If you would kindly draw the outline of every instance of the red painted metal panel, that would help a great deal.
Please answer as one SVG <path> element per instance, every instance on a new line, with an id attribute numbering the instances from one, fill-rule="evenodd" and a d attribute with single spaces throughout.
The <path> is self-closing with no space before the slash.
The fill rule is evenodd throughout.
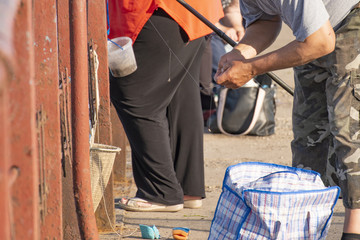
<path id="1" fill-rule="evenodd" d="M 10 239 L 10 228 L 11 224 L 10 217 L 10 211 L 9 207 L 10 199 L 9 185 L 8 172 L 10 167 L 9 144 L 9 124 L 7 119 L 8 115 L 8 104 L 7 89 L 8 75 L 6 69 L 4 65 L 5 58 L 1 57 L 2 53 L 1 47 L 0 50 L 0 109 L 0 168 L 0 197 L 0 212 L 2 213 L 2 217 L 0 219 L 0 239 L 6 240 Z"/>
<path id="2" fill-rule="evenodd" d="M 62 166 L 63 170 L 62 179 L 62 194 L 63 210 L 62 214 L 63 220 L 63 239 L 81 239 L 81 236 L 79 226 L 79 219 L 77 216 L 77 209 L 76 211 L 73 183 L 72 144 L 72 134 L 71 119 L 72 115 L 71 110 L 71 78 L 70 74 L 71 70 L 70 59 L 70 33 L 69 29 L 70 23 L 70 0 L 63 0 L 61 1 L 57 1 L 57 8 L 58 50 L 59 55 L 58 58 L 60 77 L 60 96 L 61 118 L 61 128 L 62 138 L 61 142 L 62 150 Z"/>
<path id="3" fill-rule="evenodd" d="M 87 6 L 85 0 L 70 0 L 70 51 L 72 71 L 71 70 L 72 84 L 72 99 L 72 110 L 74 117 L 72 118 L 73 138 L 73 162 L 74 182 L 75 200 L 77 205 L 78 215 L 80 221 L 80 228 L 83 239 L 99 239 L 95 218 L 92 201 L 90 172 L 89 133 L 89 112 L 88 73 L 88 59 L 87 36 Z"/>
<path id="4" fill-rule="evenodd" d="M 59 56 L 58 60 L 59 64 L 59 71 L 64 73 L 66 68 L 69 73 L 71 69 L 70 62 L 70 36 L 69 25 L 70 27 L 69 2 L 71 0 L 60 0 L 62 1 L 57 1 L 57 16 L 58 40 L 58 44 Z"/>
<path id="5" fill-rule="evenodd" d="M 0 198 L 0 211 L 3 215 L 0 219 L 0 239 L 81 239 L 99 239 L 92 207 L 89 164 L 89 144 L 88 83 L 87 33 L 96 44 L 100 63 L 99 75 L 101 100 L 100 119 L 100 132 L 99 141 L 106 144 L 111 144 L 110 108 L 107 64 L 105 2 L 101 0 L 92 1 L 78 0 L 22 0 L 16 1 L 10 0 L 0 2 L 0 23 L 10 27 L 12 22 L 4 21 L 2 17 L 15 12 L 18 2 L 20 7 L 16 13 L 14 45 L 14 59 L 16 59 L 12 76 L 10 64 L 11 47 L 5 47 L 1 38 L 12 31 L 0 31 L 0 156 L 3 160 L 0 164 L 0 194 L 5 197 Z M 69 235 L 64 234 L 67 228 L 62 223 L 65 215 L 74 217 L 73 224 Z M 100 23 L 91 18 L 87 29 L 86 13 L 88 3 L 90 9 L 89 13 L 102 19 Z M 72 175 L 63 182 L 72 186 L 62 191 L 62 175 L 67 177 Z M 69 209 L 61 205 L 65 194 L 70 205 Z M 58 84 L 59 74 L 62 84 L 61 93 Z M 59 106 L 63 106 L 64 110 L 60 113 Z M 3 2 L 12 4 L 3 7 Z M 80 227 L 82 237 L 77 233 Z M 67 149 L 62 149 L 64 141 Z M 59 135 L 64 129 L 65 135 Z M 67 159 L 60 162 L 62 156 Z M 75 200 L 79 208 L 75 209 Z M 72 138 L 74 143 L 73 149 L 71 143 Z M 74 68 L 70 72 L 70 65 Z M 99 24 L 105 27 L 100 29 Z M 71 78 L 67 73 L 71 72 Z M 64 136 L 68 139 L 60 139 Z M 74 170 L 74 174 L 68 170 Z"/>
<path id="6" fill-rule="evenodd" d="M 96 51 L 99 63 L 99 67 L 97 71 L 97 75 L 99 83 L 100 107 L 98 114 L 98 128 L 99 130 L 95 141 L 104 144 L 112 145 L 112 140 L 110 114 L 109 77 L 107 54 L 107 40 L 106 7 L 106 2 L 103 0 L 88 1 L 88 36 L 91 48 Z M 113 225 L 115 225 L 115 210 L 113 202 L 114 197 L 113 192 L 113 175 L 111 175 L 107 186 L 105 189 L 104 194 L 105 203 L 101 201 L 96 211 L 96 220 L 99 231 L 112 231 Z"/>
<path id="7" fill-rule="evenodd" d="M 8 103 L 8 84 L 12 77 L 12 43 L 11 45 L 12 37 L 12 29 L 15 11 L 17 7 L 17 1 L 2 1 L 0 4 L 0 160 L 0 211 L 3 215 L 0 219 L 0 239 L 9 240 L 11 237 L 11 219 L 10 196 L 10 187 L 9 170 L 11 165 L 10 158 L 10 145 L 9 141 L 10 133 L 10 125 L 8 119 L 9 114 Z"/>
<path id="8" fill-rule="evenodd" d="M 100 101 L 99 118 L 100 135 L 98 141 L 104 144 L 111 144 L 111 133 L 110 110 L 109 81 L 109 77 L 107 47 L 106 3 L 104 0 L 94 0 L 88 2 L 88 36 L 90 41 L 92 41 L 98 56 L 99 64 L 98 74 L 99 84 Z"/>
<path id="9" fill-rule="evenodd" d="M 39 184 L 39 194 L 40 200 L 39 204 L 40 212 L 40 229 L 41 239 L 62 239 L 62 192 L 61 171 L 60 116 L 59 102 L 58 57 L 56 11 L 56 0 L 36 0 L 33 5 L 34 17 L 33 21 L 34 31 L 35 74 L 36 96 L 37 122 L 39 158 Z"/>
<path id="10" fill-rule="evenodd" d="M 11 189 L 11 204 L 13 211 L 14 239 L 39 239 L 39 210 L 38 205 L 39 201 L 38 192 L 38 168 L 39 164 L 37 159 L 38 155 L 36 142 L 35 99 L 34 72 L 33 35 L 32 22 L 32 0 L 21 0 L 17 14 L 14 29 L 14 37 L 13 41 L 14 45 L 16 62 L 15 67 L 15 77 L 9 84 L 9 115 L 9 119 L 11 126 L 11 135 L 10 139 L 11 149 L 11 157 L 14 182 Z"/>

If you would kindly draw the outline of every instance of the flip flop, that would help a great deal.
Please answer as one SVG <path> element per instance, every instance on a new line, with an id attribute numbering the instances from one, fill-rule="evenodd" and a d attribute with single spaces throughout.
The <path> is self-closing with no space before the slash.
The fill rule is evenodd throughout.
<path id="1" fill-rule="evenodd" d="M 125 210 L 129 211 L 144 212 L 175 212 L 180 210 L 183 209 L 183 204 L 171 205 L 167 205 L 151 202 L 140 198 L 134 197 L 136 198 L 122 198 L 119 202 L 120 207 Z"/>

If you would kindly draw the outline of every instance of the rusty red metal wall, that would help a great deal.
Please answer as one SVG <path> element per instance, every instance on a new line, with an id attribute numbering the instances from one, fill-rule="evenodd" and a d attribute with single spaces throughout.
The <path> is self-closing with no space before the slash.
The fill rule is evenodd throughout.
<path id="1" fill-rule="evenodd" d="M 0 31 L 0 159 L 1 157 L 0 164 L 0 211 L 3 215 L 0 219 L 0 239 L 6 240 L 11 238 L 13 232 L 12 217 L 11 197 L 10 193 L 12 181 L 11 176 L 11 170 L 10 141 L 10 136 L 11 132 L 10 126 L 8 101 L 9 103 L 8 92 L 8 87 L 10 82 L 13 78 L 14 67 L 12 46 L 13 22 L 18 5 L 18 1 L 5 2 L 1 0 L 0 5 L 0 22 L 1 26 Z"/>
<path id="2" fill-rule="evenodd" d="M 111 132 L 106 37 L 106 6 L 104 0 L 35 0 L 0 0 L 0 7 L 0 182 L 0 211 L 2 216 L 0 220 L 0 240 L 15 239 L 99 239 L 91 198 L 89 164 L 89 123 L 87 86 L 89 78 L 88 65 L 88 55 L 89 45 L 96 48 L 100 63 L 99 74 L 101 106 L 99 114 L 99 123 L 100 133 L 97 138 L 99 143 L 111 144 L 112 139 Z M 107 210 L 113 213 L 112 179 L 107 189 L 108 204 Z M 97 213 L 98 218 L 105 217 L 101 206 Z M 110 223 L 114 224 L 115 216 L 110 214 Z"/>
<path id="3" fill-rule="evenodd" d="M 97 71 L 99 84 L 100 106 L 98 115 L 99 119 L 98 134 L 96 135 L 95 142 L 111 145 L 112 143 L 112 137 L 110 115 L 109 78 L 108 62 L 107 57 L 107 34 L 105 30 L 107 25 L 106 22 L 106 1 L 88 1 L 88 38 L 91 45 L 90 47 L 97 53 L 99 63 L 99 67 Z M 112 173 L 109 179 L 109 183 L 105 189 L 104 194 L 105 201 L 101 201 L 96 211 L 96 220 L 99 231 L 112 231 L 112 226 L 115 225 L 115 212 L 113 198 L 114 200 L 113 189 L 113 175 Z"/>
<path id="4" fill-rule="evenodd" d="M 62 192 L 61 171 L 61 153 L 60 130 L 59 86 L 58 55 L 58 49 L 56 16 L 56 0 L 37 0 L 33 2 L 33 11 L 35 18 L 33 18 L 34 34 L 35 74 L 36 98 L 36 114 L 38 150 L 39 178 L 39 200 L 40 222 L 40 229 L 41 239 L 62 239 L 62 201 L 60 201 Z"/>
<path id="5" fill-rule="evenodd" d="M 58 18 L 57 19 L 58 41 L 58 63 L 60 83 L 61 132 L 62 137 L 61 141 L 62 151 L 62 197 L 63 209 L 62 213 L 63 219 L 62 223 L 63 227 L 63 239 L 81 239 L 79 225 L 79 221 L 77 217 L 73 184 L 72 159 L 72 139 L 71 116 L 72 118 L 71 109 L 71 79 L 70 72 L 71 74 L 70 55 L 70 33 L 69 29 L 70 23 L 70 4 L 69 0 L 63 0 L 61 1 L 57 1 L 57 16 L 63 16 Z"/>
<path id="6" fill-rule="evenodd" d="M 39 178 L 39 171 L 38 156 L 36 134 L 36 121 L 34 71 L 34 49 L 32 15 L 32 0 L 21 0 L 15 21 L 13 42 L 14 46 L 14 54 L 16 61 L 14 68 L 14 78 L 9 85 L 9 113 L 8 117 L 11 124 L 10 145 L 12 168 L 16 176 L 11 189 L 11 204 L 13 212 L 13 218 L 11 223 L 14 229 L 14 239 L 39 239 L 40 235 L 39 230 L 39 194 L 38 190 Z"/>
<path id="7" fill-rule="evenodd" d="M 88 65 L 87 25 L 87 7 L 85 0 L 70 0 L 70 45 L 71 67 L 72 89 L 71 93 L 72 111 L 76 117 L 72 117 L 73 141 L 73 164 L 74 184 L 75 200 L 78 211 L 78 215 L 80 227 L 80 232 L 83 239 L 98 239 L 98 232 L 95 220 L 92 202 L 90 173 L 89 118 Z"/>

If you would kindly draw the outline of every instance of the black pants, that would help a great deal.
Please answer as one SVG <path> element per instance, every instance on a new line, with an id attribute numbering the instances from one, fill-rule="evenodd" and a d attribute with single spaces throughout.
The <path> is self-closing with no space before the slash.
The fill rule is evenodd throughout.
<path id="1" fill-rule="evenodd" d="M 131 145 L 133 174 L 138 189 L 136 196 L 155 202 L 172 205 L 182 203 L 184 194 L 195 196 L 205 197 L 204 182 L 203 143 L 203 125 L 198 78 L 204 42 L 202 38 L 187 43 L 187 36 L 177 23 L 173 20 L 162 10 L 157 10 L 143 28 L 133 46 L 138 67 L 136 71 L 128 76 L 120 78 L 110 77 L 111 100 L 117 111 Z"/>

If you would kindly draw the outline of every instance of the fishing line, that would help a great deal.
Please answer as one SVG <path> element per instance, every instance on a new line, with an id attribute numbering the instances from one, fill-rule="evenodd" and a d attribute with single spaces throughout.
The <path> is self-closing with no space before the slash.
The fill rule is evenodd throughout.
<path id="1" fill-rule="evenodd" d="M 181 61 L 174 51 L 172 50 L 160 32 L 156 27 L 151 20 L 150 18 L 149 21 L 151 25 L 152 25 L 157 33 L 169 50 L 170 54 L 169 61 L 169 77 L 168 81 L 170 81 L 171 63 L 170 65 L 171 59 L 172 54 L 177 60 L 183 68 L 193 81 L 199 89 L 199 91 L 204 89 L 207 90 L 212 87 L 206 88 L 205 88 L 199 84 L 199 82 L 195 80 L 195 79 L 186 67 Z M 210 109 L 212 108 L 213 94 L 211 94 L 210 103 Z M 209 124 L 208 125 L 207 127 L 209 132 L 211 132 Z M 198 52 L 200 48 L 200 46 L 194 54 L 196 55 Z M 195 58 L 194 58 L 190 64 L 191 66 L 193 62 Z M 205 41 L 203 37 L 201 40 L 203 42 Z M 212 93 L 212 90 L 211 91 Z"/>
<path id="2" fill-rule="evenodd" d="M 172 55 L 175 57 L 182 67 L 190 77 L 197 86 L 201 88 L 199 89 L 204 89 L 203 87 L 199 86 L 199 84 L 192 75 L 189 71 L 181 61 L 174 51 L 172 50 L 164 38 L 156 27 L 151 20 L 150 18 L 149 20 L 150 24 L 152 25 L 157 33 L 169 50 L 171 54 L 170 53 L 170 57 Z M 194 54 L 195 55 L 197 54 L 200 48 L 200 46 Z M 201 41 L 204 41 L 204 39 L 201 39 Z M 191 65 L 193 62 L 190 63 L 190 64 Z M 191 60 L 194 61 L 194 60 L 195 59 Z M 170 69 L 170 66 L 169 67 Z"/>
<path id="3" fill-rule="evenodd" d="M 188 4 L 183 0 L 176 0 L 206 25 L 210 28 L 219 36 L 233 47 L 234 47 L 238 44 L 228 36 L 217 27 L 213 24 L 207 19 Z M 277 83 L 285 90 L 290 94 L 293 96 L 294 94 L 294 90 L 277 76 L 274 73 L 270 72 L 264 73 L 274 80 Z"/>
<path id="4" fill-rule="evenodd" d="M 172 81 L 171 80 L 171 58 L 172 54 L 169 48 L 169 57 L 168 72 L 169 76 L 168 77 L 168 82 Z"/>

